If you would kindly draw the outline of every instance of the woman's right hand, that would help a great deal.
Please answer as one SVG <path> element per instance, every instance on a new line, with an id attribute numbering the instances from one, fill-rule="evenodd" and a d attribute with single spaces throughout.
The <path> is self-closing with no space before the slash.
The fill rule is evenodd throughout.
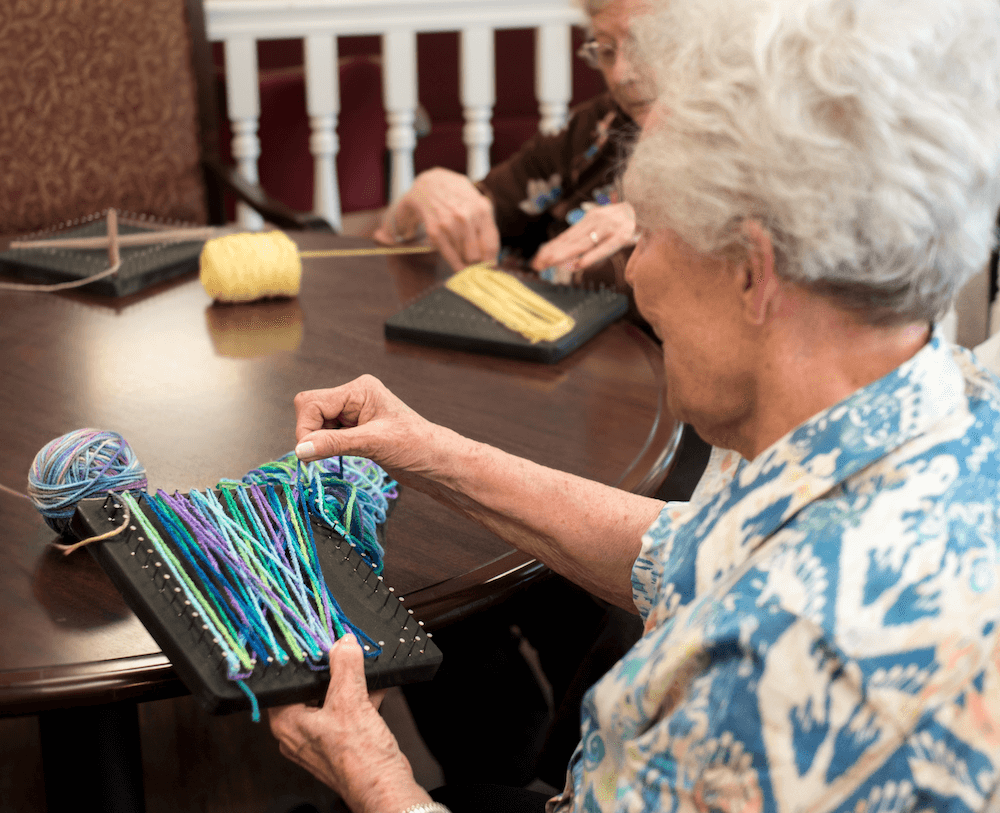
<path id="1" fill-rule="evenodd" d="M 394 474 L 398 472 L 428 473 L 431 469 L 429 439 L 442 433 L 453 434 L 418 415 L 371 375 L 365 375 L 338 387 L 300 392 L 295 398 L 296 420 L 296 455 L 304 462 L 341 455 L 351 455 L 369 458 Z"/>
<path id="2" fill-rule="evenodd" d="M 477 262 L 496 263 L 500 248 L 500 236 L 495 221 L 492 201 L 476 188 L 465 175 L 443 168 L 433 168 L 417 176 L 409 190 L 390 207 L 382 224 L 374 234 L 376 240 L 390 245 L 400 240 L 413 239 L 422 223 L 430 240 L 456 272 Z"/>

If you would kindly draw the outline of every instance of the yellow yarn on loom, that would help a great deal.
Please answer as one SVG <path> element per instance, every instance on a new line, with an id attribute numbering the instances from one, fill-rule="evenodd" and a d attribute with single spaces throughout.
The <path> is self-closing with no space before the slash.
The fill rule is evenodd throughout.
<path id="1" fill-rule="evenodd" d="M 206 291 L 213 299 L 223 302 L 247 302 L 265 298 L 296 296 L 300 291 L 302 268 L 297 246 L 288 236 L 278 230 L 264 233 L 240 233 L 213 238 L 204 244 L 200 257 L 200 279 Z"/>
<path id="2" fill-rule="evenodd" d="M 478 307 L 510 329 L 524 336 L 534 344 L 540 341 L 555 341 L 570 332 L 576 324 L 574 320 L 510 274 L 492 269 L 483 263 L 469 267 L 454 275 L 445 282 L 446 287 Z"/>

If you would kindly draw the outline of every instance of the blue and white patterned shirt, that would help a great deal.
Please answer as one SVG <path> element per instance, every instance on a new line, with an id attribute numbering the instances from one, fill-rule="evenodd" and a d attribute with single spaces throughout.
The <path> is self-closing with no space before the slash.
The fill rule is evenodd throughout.
<path id="1" fill-rule="evenodd" d="M 717 449 L 690 503 L 669 503 L 646 534 L 633 573 L 634 599 L 646 621 L 642 639 L 587 695 L 582 713 L 582 742 L 571 762 L 567 790 L 549 808 L 593 813 L 691 810 L 746 811 L 980 811 L 1000 779 L 1000 590 L 998 514 L 1000 507 L 1000 383 L 967 352 L 935 335 L 925 348 L 899 368 L 800 426 L 752 461 Z"/>

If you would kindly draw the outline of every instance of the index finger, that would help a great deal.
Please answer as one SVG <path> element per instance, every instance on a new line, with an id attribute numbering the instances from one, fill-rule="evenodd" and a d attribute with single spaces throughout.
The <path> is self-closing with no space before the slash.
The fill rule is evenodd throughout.
<path id="1" fill-rule="evenodd" d="M 428 229 L 428 236 L 430 236 L 432 242 L 445 260 L 455 271 L 460 271 L 468 265 L 468 264 L 462 256 L 451 243 L 446 235 L 440 234 L 433 237 Z"/>
<path id="2" fill-rule="evenodd" d="M 532 267 L 539 270 L 552 266 L 557 266 L 579 257 L 594 246 L 588 232 L 579 228 L 579 224 L 572 227 L 541 246 L 532 261 Z"/>
<path id="3" fill-rule="evenodd" d="M 297 441 L 317 430 L 333 428 L 349 424 L 343 417 L 343 410 L 347 400 L 346 394 L 341 387 L 327 390 L 314 390 L 299 392 L 294 399 L 296 415 L 296 437 Z"/>
<path id="4" fill-rule="evenodd" d="M 500 250 L 500 235 L 494 219 L 491 212 L 487 217 L 483 217 L 478 225 L 479 241 L 483 262 L 494 264 L 497 260 Z"/>
<path id="5" fill-rule="evenodd" d="M 298 703 L 281 706 L 277 706 L 267 709 L 269 727 L 273 735 L 280 740 L 291 730 L 295 727 L 296 721 L 310 711 L 304 704 Z"/>
<path id="6" fill-rule="evenodd" d="M 474 221 L 467 224 L 462 233 L 462 258 L 466 265 L 489 261 L 489 255 L 483 254 L 483 246 L 478 225 Z"/>
<path id="7" fill-rule="evenodd" d="M 452 241 L 451 235 L 437 223 L 426 224 L 428 237 L 448 264 L 456 271 L 460 271 L 468 265 Z"/>

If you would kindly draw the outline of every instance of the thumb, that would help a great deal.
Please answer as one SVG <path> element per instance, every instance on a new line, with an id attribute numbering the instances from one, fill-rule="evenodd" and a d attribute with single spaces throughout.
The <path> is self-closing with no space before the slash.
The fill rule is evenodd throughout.
<path id="1" fill-rule="evenodd" d="M 298 443 L 295 448 L 295 455 L 303 462 L 310 462 L 321 459 L 352 453 L 349 449 L 351 444 L 347 442 L 349 438 L 344 436 L 344 432 L 350 432 L 352 429 L 322 429 L 306 434 Z"/>
<path id="2" fill-rule="evenodd" d="M 364 655 L 360 645 L 354 635 L 348 634 L 335 641 L 329 652 L 330 681 L 324 705 L 328 707 L 335 705 L 337 696 L 342 697 L 353 705 L 368 697 L 367 683 L 364 671 Z"/>
<path id="3" fill-rule="evenodd" d="M 296 446 L 294 450 L 296 456 L 301 462 L 306 463 L 311 462 L 329 457 L 335 456 L 338 452 L 330 450 L 330 446 L 325 437 L 326 432 L 314 432 L 304 437 Z"/>

